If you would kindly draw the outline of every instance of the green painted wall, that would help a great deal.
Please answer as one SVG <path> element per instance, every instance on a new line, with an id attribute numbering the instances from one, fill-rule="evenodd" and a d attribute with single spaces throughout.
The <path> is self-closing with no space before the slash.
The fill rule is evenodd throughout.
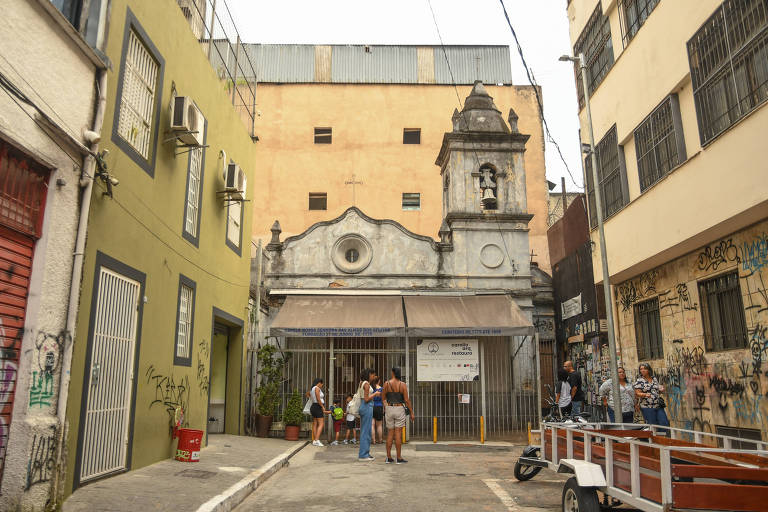
<path id="1" fill-rule="evenodd" d="M 174 382 L 176 395 L 171 399 L 186 406 L 186 422 L 189 428 L 207 428 L 208 385 L 214 307 L 227 313 L 230 325 L 228 401 L 227 432 L 242 433 L 242 402 L 244 366 L 244 345 L 250 268 L 251 202 L 244 202 L 243 226 L 245 243 L 241 256 L 226 246 L 226 207 L 216 192 L 221 189 L 222 150 L 245 170 L 252 188 L 257 149 L 190 28 L 175 0 L 112 0 L 106 53 L 114 65 L 108 76 L 108 94 L 101 148 L 110 149 L 106 161 L 110 173 L 121 182 L 114 190 L 114 200 L 102 194 L 104 187 L 97 181 L 92 199 L 77 329 L 74 341 L 70 391 L 67 407 L 67 494 L 72 491 L 79 439 L 84 380 L 89 327 L 91 323 L 91 305 L 97 250 L 147 275 L 138 361 L 134 377 L 137 383 L 132 419 L 131 470 L 172 456 L 174 444 L 169 433 L 170 421 L 164 402 L 168 401 L 167 388 L 156 384 Z M 154 178 L 141 169 L 112 139 L 127 9 L 128 5 L 165 61 Z M 172 85 L 178 95 L 191 96 L 207 118 L 207 149 L 205 154 L 198 248 L 182 237 L 188 163 L 188 154 L 174 156 L 174 143 L 163 143 L 169 123 Z M 196 282 L 191 366 L 174 366 L 174 353 L 178 289 L 180 273 Z"/>
<path id="2" fill-rule="evenodd" d="M 211 400 L 225 400 L 226 391 L 227 357 L 227 336 L 218 334 L 214 336 L 212 354 L 211 371 L 210 394 Z"/>

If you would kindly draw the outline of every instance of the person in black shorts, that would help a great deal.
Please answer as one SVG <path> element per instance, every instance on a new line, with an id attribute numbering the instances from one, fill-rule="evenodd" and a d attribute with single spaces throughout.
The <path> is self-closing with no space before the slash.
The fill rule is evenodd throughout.
<path id="1" fill-rule="evenodd" d="M 330 411 L 326 410 L 324 400 L 324 394 L 322 390 L 324 383 L 323 379 L 319 378 L 313 382 L 313 386 L 310 391 L 310 399 L 312 402 L 310 409 L 310 413 L 313 419 L 312 434 L 313 432 L 313 446 L 323 446 L 320 440 L 324 425 L 324 418 L 325 414 L 330 414 Z"/>
<path id="2" fill-rule="evenodd" d="M 381 395 L 379 395 L 373 398 L 373 404 L 372 440 L 374 444 L 379 444 L 383 443 L 383 428 L 384 410 Z M 381 382 L 381 378 L 376 374 L 371 381 L 371 388 L 376 392 L 382 392 Z"/>

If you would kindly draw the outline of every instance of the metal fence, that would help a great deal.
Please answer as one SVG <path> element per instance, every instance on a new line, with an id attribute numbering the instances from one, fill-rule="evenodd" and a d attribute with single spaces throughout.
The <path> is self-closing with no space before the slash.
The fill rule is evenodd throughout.
<path id="1" fill-rule="evenodd" d="M 181 10 L 187 20 L 194 35 L 198 39 L 212 66 L 223 83 L 224 89 L 231 98 L 232 104 L 242 119 L 251 136 L 255 136 L 256 98 L 256 83 L 245 78 L 256 76 L 255 66 L 251 56 L 246 52 L 228 4 L 226 0 L 177 0 Z"/>
<path id="2" fill-rule="evenodd" d="M 437 417 L 437 435 L 440 440 L 480 439 L 480 417 L 484 417 L 486 438 L 491 440 L 517 438 L 525 433 L 529 422 L 536 425 L 539 413 L 538 386 L 539 373 L 535 369 L 535 354 L 532 337 L 481 338 L 481 379 L 469 382 L 421 382 L 417 380 L 416 342 L 412 341 L 409 346 L 408 385 L 416 420 L 410 424 L 410 437 L 417 439 L 431 439 L 433 435 L 433 420 Z M 327 404 L 338 398 L 343 405 L 346 396 L 355 392 L 359 383 L 359 374 L 362 368 L 372 368 L 383 378 L 388 379 L 391 367 L 399 365 L 406 376 L 405 338 L 289 338 L 283 342 L 282 351 L 289 359 L 284 372 L 276 421 L 280 421 L 287 402 L 294 389 L 302 393 L 302 400 L 316 378 L 323 378 Z M 256 408 L 251 391 L 246 408 L 250 433 L 254 432 Z M 256 381 L 253 372 L 255 356 L 251 356 L 248 361 L 251 389 L 255 390 Z M 462 403 L 460 395 L 469 395 L 469 403 Z M 332 428 L 327 428 L 325 435 L 331 436 Z M 310 427 L 306 422 L 302 430 L 307 431 Z"/>

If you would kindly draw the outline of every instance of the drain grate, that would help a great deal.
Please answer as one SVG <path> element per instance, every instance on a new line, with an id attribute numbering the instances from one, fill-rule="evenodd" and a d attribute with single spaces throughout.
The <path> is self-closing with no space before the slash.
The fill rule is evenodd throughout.
<path id="1" fill-rule="evenodd" d="M 206 471 L 202 470 L 188 469 L 176 473 L 176 476 L 180 476 L 189 478 L 206 479 L 210 478 L 216 475 L 216 472 Z"/>

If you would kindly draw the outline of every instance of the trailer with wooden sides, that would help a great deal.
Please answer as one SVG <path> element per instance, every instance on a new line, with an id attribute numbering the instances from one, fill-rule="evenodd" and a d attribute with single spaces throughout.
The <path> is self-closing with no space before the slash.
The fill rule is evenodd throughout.
<path id="1" fill-rule="evenodd" d="M 543 467 L 573 475 L 565 484 L 562 496 L 563 512 L 596 512 L 614 506 L 616 500 L 643 511 L 656 512 L 703 510 L 762 512 L 768 510 L 768 443 L 688 430 L 639 424 L 604 424 L 542 423 L 540 430 L 531 432 L 538 441 L 525 449 L 515 468 L 515 476 L 522 481 L 532 479 Z M 746 443 L 757 449 L 741 449 Z"/>

